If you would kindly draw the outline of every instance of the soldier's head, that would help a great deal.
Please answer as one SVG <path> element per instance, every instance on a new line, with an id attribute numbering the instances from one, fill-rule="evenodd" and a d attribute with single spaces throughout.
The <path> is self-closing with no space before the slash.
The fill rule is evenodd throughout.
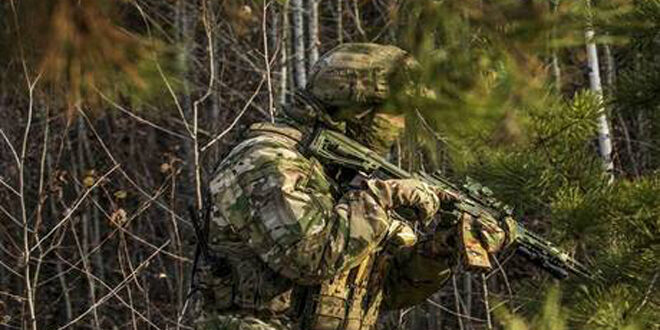
<path id="1" fill-rule="evenodd" d="M 335 48 L 321 57 L 311 69 L 305 91 L 321 104 L 325 112 L 331 120 L 345 124 L 346 134 L 382 154 L 387 152 L 402 132 L 405 124 L 405 111 L 410 109 L 401 109 L 394 100 L 399 96 L 410 92 L 413 86 L 411 79 L 419 65 L 412 56 L 398 47 L 368 43 L 346 43 Z"/>

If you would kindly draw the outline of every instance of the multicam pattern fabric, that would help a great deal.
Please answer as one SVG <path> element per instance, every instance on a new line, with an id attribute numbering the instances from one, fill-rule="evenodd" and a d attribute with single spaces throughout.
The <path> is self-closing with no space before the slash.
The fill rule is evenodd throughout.
<path id="1" fill-rule="evenodd" d="M 396 87 L 399 76 L 409 69 L 419 65 L 408 53 L 397 47 L 393 46 L 368 43 L 346 43 L 336 47 L 318 60 L 311 70 L 306 90 L 317 98 L 327 106 L 334 107 L 353 107 L 357 105 L 364 105 L 382 103 L 392 94 L 392 88 Z"/>
<path id="2" fill-rule="evenodd" d="M 291 329 L 291 326 L 287 319 L 270 318 L 266 320 L 261 319 L 248 315 L 242 315 L 221 314 L 217 315 L 214 315 L 197 322 L 196 329 L 201 330 L 286 330 Z"/>
<path id="3" fill-rule="evenodd" d="M 422 217 L 427 218 L 433 215 L 439 206 L 439 200 L 428 186 L 416 180 L 367 180 L 362 188 L 348 191 L 336 201 L 332 194 L 333 186 L 318 161 L 306 158 L 296 150 L 297 141 L 283 134 L 267 134 L 253 136 L 237 146 L 220 166 L 210 185 L 214 203 L 212 222 L 219 227 L 228 227 L 267 264 L 276 272 L 300 283 L 315 283 L 333 276 L 342 270 L 355 266 L 375 249 L 384 236 L 391 221 L 387 213 L 396 206 L 416 207 Z"/>
<path id="4" fill-rule="evenodd" d="M 253 311 L 253 315 L 270 315 L 261 320 L 268 324 L 269 318 L 280 319 L 292 304 L 292 290 L 297 286 L 330 283 L 337 277 L 370 260 L 377 254 L 384 240 L 391 235 L 393 221 L 390 214 L 396 207 L 414 208 L 417 220 L 425 221 L 437 212 L 440 201 L 431 188 L 417 180 L 366 180 L 360 188 L 341 193 L 317 160 L 305 158 L 297 149 L 302 133 L 286 125 L 256 124 L 249 138 L 238 145 L 219 166 L 210 184 L 213 204 L 208 245 L 212 263 L 200 269 L 200 290 L 204 292 L 205 315 L 217 320 L 235 320 L 241 318 L 231 311 Z M 352 313 L 362 317 L 370 315 L 371 322 L 351 321 L 367 330 L 377 317 L 381 298 L 377 298 L 366 313 Z M 402 233 L 398 230 L 395 241 L 414 242 L 412 230 Z M 372 279 L 370 266 L 364 269 L 364 296 L 367 285 Z"/>
<path id="5" fill-rule="evenodd" d="M 457 250 L 479 251 L 479 260 L 488 262 L 488 254 L 498 251 L 508 238 L 494 220 L 475 221 L 480 215 L 463 214 L 460 228 L 445 228 L 428 237 L 420 239 L 409 223 L 426 224 L 438 211 L 441 201 L 436 190 L 417 180 L 365 180 L 349 189 L 333 181 L 322 164 L 313 158 L 306 157 L 300 145 L 309 133 L 286 125 L 261 123 L 253 125 L 247 139 L 234 148 L 218 167 L 210 184 L 213 208 L 209 231 L 207 263 L 199 270 L 199 288 L 203 295 L 203 314 L 196 326 L 202 329 L 241 329 L 270 330 L 291 329 L 334 330 L 373 330 L 380 308 L 402 308 L 420 302 L 443 285 L 457 260 Z M 400 75 L 417 64 L 406 52 L 396 47 L 371 44 L 344 44 L 325 55 L 312 70 L 306 90 L 296 94 L 290 107 L 284 111 L 296 125 L 309 126 L 321 122 L 327 127 L 344 132 L 381 154 L 387 151 L 403 127 L 403 118 L 395 111 L 384 111 L 379 105 L 390 96 Z M 406 223 L 393 219 L 406 214 Z"/>

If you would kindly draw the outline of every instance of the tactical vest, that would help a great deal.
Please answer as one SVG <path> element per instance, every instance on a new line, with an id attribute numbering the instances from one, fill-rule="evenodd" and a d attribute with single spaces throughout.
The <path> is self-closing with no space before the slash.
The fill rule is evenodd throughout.
<path id="1" fill-rule="evenodd" d="M 211 225 L 209 236 L 209 248 L 215 264 L 202 270 L 200 284 L 205 295 L 205 309 L 207 313 L 220 314 L 247 315 L 265 318 L 286 318 L 293 329 L 316 330 L 366 330 L 375 328 L 383 296 L 383 287 L 391 252 L 402 246 L 411 246 L 415 244 L 416 236 L 408 227 L 395 220 L 378 250 L 372 251 L 359 265 L 340 274 L 318 285 L 305 286 L 294 283 L 271 270 L 243 245 L 239 237 L 232 233 L 229 226 Z M 301 142 L 305 138 L 303 133 L 289 126 L 259 123 L 251 127 L 250 135 L 267 134 L 274 134 Z"/>
<path id="2" fill-rule="evenodd" d="M 293 294 L 293 306 L 299 320 L 298 329 L 323 330 L 367 330 L 374 329 L 377 321 L 383 296 L 383 287 L 389 264 L 389 260 L 392 256 L 391 252 L 403 246 L 411 246 L 415 244 L 416 238 L 413 232 L 396 220 L 391 227 L 383 245 L 378 251 L 374 251 L 358 266 L 346 271 L 332 279 L 324 282 L 315 287 L 298 287 L 299 294 Z M 297 309 L 301 304 L 303 308 Z"/>

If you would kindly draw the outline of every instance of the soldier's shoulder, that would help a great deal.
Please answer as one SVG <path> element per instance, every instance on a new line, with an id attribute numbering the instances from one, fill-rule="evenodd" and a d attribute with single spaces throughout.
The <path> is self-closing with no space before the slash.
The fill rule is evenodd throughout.
<path id="1" fill-rule="evenodd" d="M 235 172 L 242 172 L 257 167 L 261 167 L 266 164 L 282 163 L 289 161 L 304 161 L 305 157 L 298 151 L 298 144 L 302 138 L 303 134 L 300 130 L 287 125 L 267 123 L 257 123 L 252 125 L 245 135 L 245 138 L 236 145 L 227 156 L 223 158 L 214 172 L 217 175 L 230 168 Z"/>
<path id="2" fill-rule="evenodd" d="M 235 157 L 237 158 L 252 157 L 264 158 L 279 157 L 289 158 L 302 156 L 298 151 L 298 144 L 302 138 L 302 133 L 298 130 L 290 126 L 267 123 L 256 123 L 251 126 L 246 135 L 246 138 L 239 143 L 229 154 L 228 159 Z"/>

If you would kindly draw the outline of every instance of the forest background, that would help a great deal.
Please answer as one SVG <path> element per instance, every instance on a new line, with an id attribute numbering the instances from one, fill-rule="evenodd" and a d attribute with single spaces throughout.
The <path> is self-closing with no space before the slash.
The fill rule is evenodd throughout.
<path id="1" fill-rule="evenodd" d="M 384 315 L 382 329 L 660 329 L 658 282 L 660 250 L 660 0 L 573 1 L 487 0 L 326 0 L 123 0 L 10 0 L 0 3 L 0 201 L 0 327 L 10 329 L 189 329 L 196 309 L 189 282 L 196 241 L 187 206 L 199 207 L 203 185 L 214 165 L 252 122 L 273 119 L 288 93 L 305 84 L 307 70 L 322 53 L 343 42 L 374 42 L 398 45 L 414 54 L 424 67 L 423 81 L 439 96 L 433 101 L 409 105 L 408 130 L 395 149 L 396 161 L 406 169 L 439 170 L 458 182 L 468 176 L 491 188 L 495 196 L 514 207 L 518 219 L 602 273 L 600 283 L 571 278 L 560 283 L 512 255 L 501 256 L 498 268 L 484 277 L 458 272 L 448 286 L 417 307 Z M 596 66 L 586 51 L 587 43 L 596 44 L 603 90 L 589 84 Z M 607 156 L 605 141 L 611 142 L 611 158 Z"/>

